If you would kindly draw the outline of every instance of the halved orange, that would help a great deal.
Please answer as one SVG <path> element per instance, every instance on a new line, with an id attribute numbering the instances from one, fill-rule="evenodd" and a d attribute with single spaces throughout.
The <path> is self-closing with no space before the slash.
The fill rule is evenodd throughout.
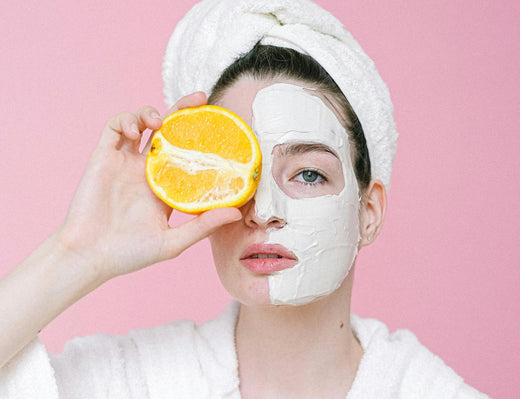
<path id="1" fill-rule="evenodd" d="M 212 105 L 205 105 L 197 107 L 183 109 L 173 113 L 164 119 L 161 128 L 155 132 L 146 161 L 146 177 L 154 193 L 168 205 L 185 213 L 197 214 L 207 210 L 219 207 L 239 207 L 246 203 L 253 195 L 260 179 L 261 169 L 261 151 L 257 140 L 252 130 L 239 116 L 224 108 Z"/>

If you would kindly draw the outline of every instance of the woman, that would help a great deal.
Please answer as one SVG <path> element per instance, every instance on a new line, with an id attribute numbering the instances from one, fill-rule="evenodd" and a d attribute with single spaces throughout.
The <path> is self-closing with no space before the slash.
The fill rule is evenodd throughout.
<path id="1" fill-rule="evenodd" d="M 252 1 L 205 1 L 193 9 L 179 25 L 170 42 L 164 66 L 165 90 L 169 102 L 186 94 L 170 110 L 203 104 L 210 91 L 209 101 L 234 111 L 253 127 L 263 152 L 263 176 L 254 198 L 240 209 L 215 209 L 174 230 L 167 227 L 168 209 L 151 192 L 144 177 L 144 156 L 138 152 L 140 131 L 158 128 L 162 121 L 153 107 L 144 107 L 135 114 L 119 114 L 108 122 L 61 227 L 2 282 L 0 301 L 4 318 L 0 351 L 3 395 L 7 397 L 265 397 L 452 397 L 457 398 L 482 397 L 405 331 L 390 335 L 382 323 L 349 316 L 355 256 L 358 249 L 373 241 L 381 229 L 386 207 L 386 193 L 396 139 L 388 93 L 368 58 L 334 18 L 310 2 L 274 1 L 259 5 Z M 210 235 L 215 262 L 222 283 L 236 299 L 218 319 L 197 327 L 187 321 L 117 337 L 98 336 L 72 341 L 61 355 L 49 357 L 35 339 L 37 332 L 68 306 L 109 279 L 174 257 L 199 239 Z"/>

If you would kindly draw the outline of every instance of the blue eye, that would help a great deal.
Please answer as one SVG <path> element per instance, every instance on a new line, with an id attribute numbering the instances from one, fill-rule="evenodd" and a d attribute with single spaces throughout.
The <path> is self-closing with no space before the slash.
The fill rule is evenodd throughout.
<path id="1" fill-rule="evenodd" d="M 314 171 L 308 170 L 303 172 L 302 173 L 302 177 L 304 181 L 310 183 L 314 182 L 320 177 L 318 173 Z"/>
<path id="2" fill-rule="evenodd" d="M 326 181 L 326 179 L 323 175 L 316 171 L 311 169 L 307 169 L 302 171 L 295 176 L 295 180 L 305 184 L 314 184 L 312 183 L 318 184 L 324 181 Z"/>

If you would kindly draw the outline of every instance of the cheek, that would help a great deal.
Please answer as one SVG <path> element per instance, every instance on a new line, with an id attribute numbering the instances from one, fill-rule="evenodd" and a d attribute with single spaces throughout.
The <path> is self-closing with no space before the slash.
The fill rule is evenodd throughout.
<path id="1" fill-rule="evenodd" d="M 209 237 L 211 245 L 213 255 L 217 268 L 226 258 L 231 256 L 235 247 L 233 238 L 237 229 L 237 225 L 239 222 L 235 223 L 232 223 L 221 227 L 217 230 Z"/>
<path id="2" fill-rule="evenodd" d="M 241 246 L 236 244 L 244 234 L 244 230 L 238 221 L 237 223 L 224 226 L 211 235 L 210 239 L 216 270 L 222 285 L 231 296 L 243 304 L 248 305 L 266 305 L 270 304 L 269 293 L 269 285 L 267 276 L 263 275 L 255 275 L 240 265 L 238 259 Z"/>
<path id="3" fill-rule="evenodd" d="M 218 275 L 221 282 L 228 292 L 233 288 L 229 286 L 232 278 L 233 270 L 233 265 L 230 261 L 233 257 L 233 247 L 231 244 L 232 240 L 230 240 L 231 234 L 234 229 L 229 225 L 220 228 L 209 237 L 215 266 Z"/>
<path id="4" fill-rule="evenodd" d="M 284 270 L 269 277 L 270 296 L 273 304 L 278 305 L 302 305 L 322 296 L 330 294 L 338 288 L 348 273 L 357 253 L 357 247 L 359 240 L 359 203 L 354 191 L 345 190 L 338 196 L 329 196 L 301 199 L 292 199 L 287 201 L 287 224 L 283 229 L 271 232 L 268 240 L 272 243 L 280 244 L 293 251 L 298 258 L 298 264 L 292 268 Z"/>

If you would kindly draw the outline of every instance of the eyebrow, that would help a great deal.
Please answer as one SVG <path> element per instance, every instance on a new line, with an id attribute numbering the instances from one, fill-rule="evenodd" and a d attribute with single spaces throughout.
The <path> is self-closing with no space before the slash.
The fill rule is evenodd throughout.
<path id="1" fill-rule="evenodd" d="M 320 143 L 290 143 L 281 146 L 280 150 L 281 156 L 289 156 L 298 155 L 311 152 L 322 152 L 329 153 L 338 158 L 337 154 L 328 146 Z"/>

